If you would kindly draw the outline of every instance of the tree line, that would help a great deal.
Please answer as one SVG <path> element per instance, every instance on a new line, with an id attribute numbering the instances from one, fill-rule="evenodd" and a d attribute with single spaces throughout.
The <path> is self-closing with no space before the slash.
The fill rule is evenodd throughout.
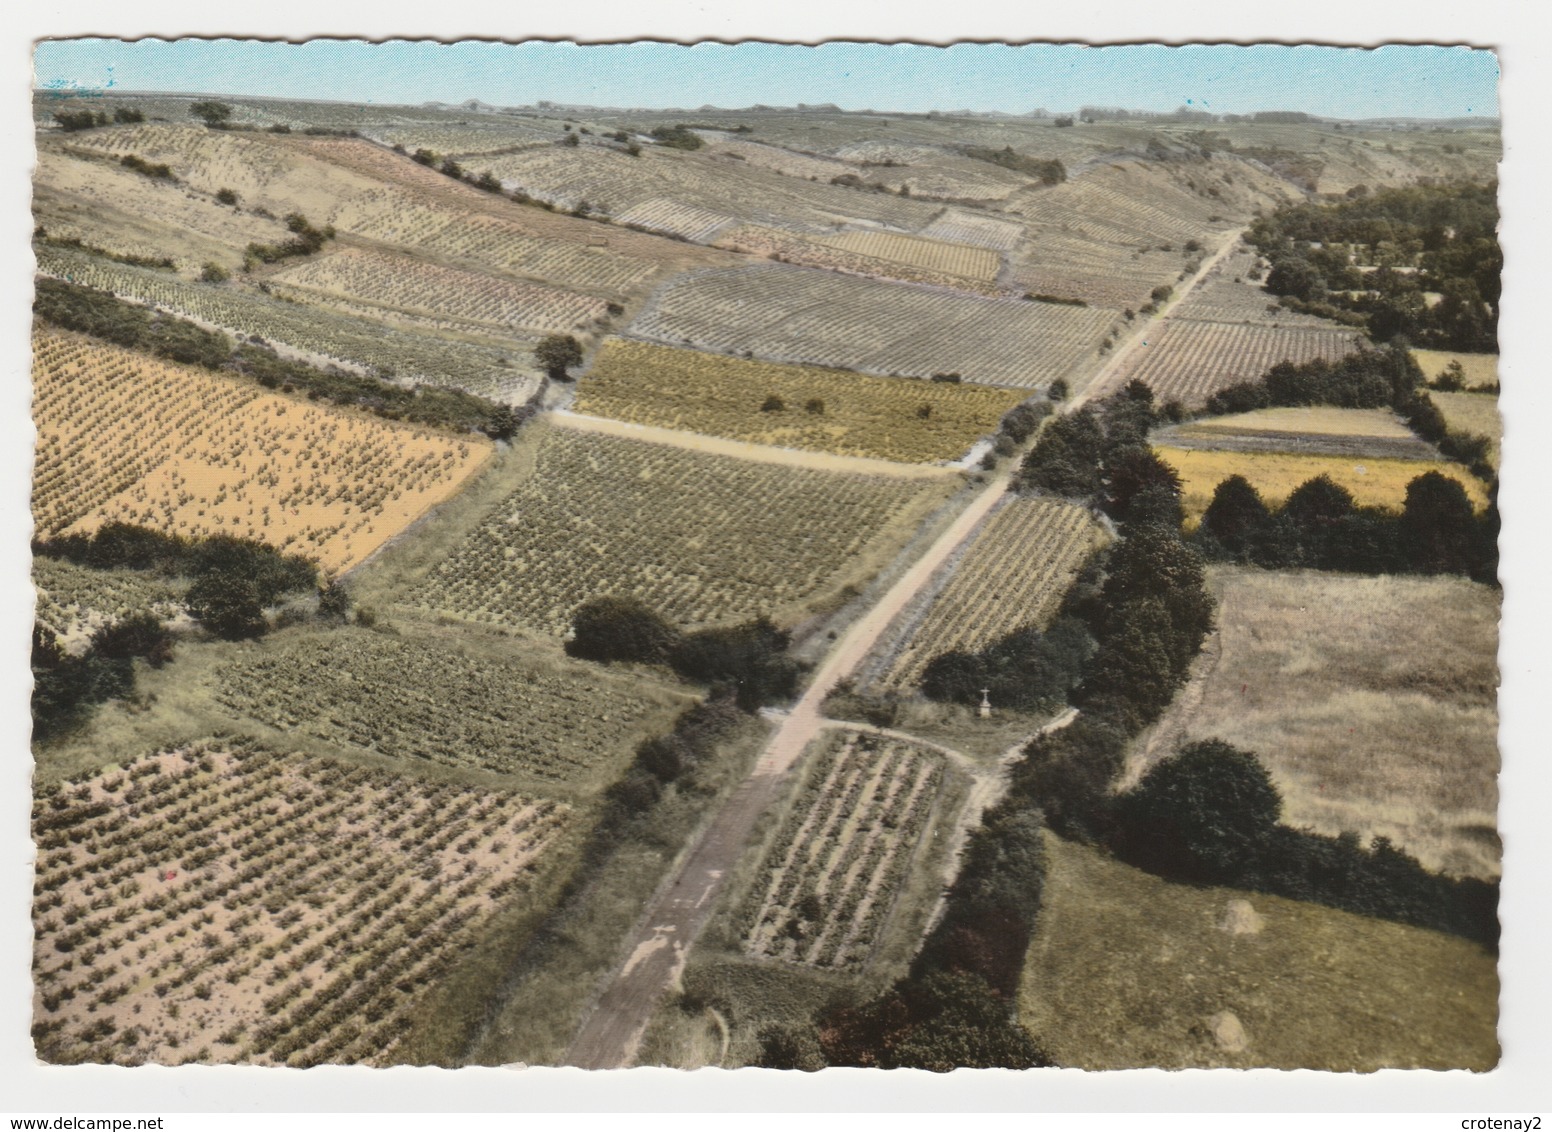
<path id="1" fill-rule="evenodd" d="M 407 420 L 462 432 L 479 431 L 494 439 L 509 439 L 533 411 L 495 402 L 461 390 L 420 384 L 410 389 L 333 367 L 322 369 L 281 357 L 269 344 L 254 338 L 235 343 L 225 332 L 207 330 L 189 321 L 117 298 L 110 293 L 61 280 L 38 278 L 33 313 L 52 324 L 167 359 L 257 381 L 263 388 L 306 392 L 310 398 L 364 409 L 390 420 Z"/>
<path id="2" fill-rule="evenodd" d="M 1392 408 L 1420 438 L 1435 445 L 1443 455 L 1468 467 L 1472 474 L 1492 485 L 1497 474 L 1486 458 L 1490 445 L 1486 438 L 1451 431 L 1441 412 L 1426 393 L 1422 371 L 1403 341 L 1394 341 L 1381 350 L 1360 350 L 1334 362 L 1318 359 L 1302 364 L 1280 362 L 1259 379 L 1229 386 L 1211 395 L 1204 408 L 1207 415 L 1242 413 L 1275 406 L 1329 405 L 1346 408 Z M 1458 376 L 1439 385 L 1458 383 Z"/>
<path id="3" fill-rule="evenodd" d="M 1357 315 L 1375 341 L 1386 342 L 1402 336 L 1421 346 L 1472 352 L 1497 352 L 1497 322 L 1501 288 L 1502 252 L 1496 234 L 1499 217 L 1496 180 L 1483 184 L 1426 185 L 1374 191 L 1355 189 L 1351 199 L 1333 204 L 1304 203 L 1286 207 L 1255 221 L 1245 237 L 1271 264 L 1264 286 L 1291 308 L 1333 317 Z M 1375 270 L 1364 272 L 1352 261 L 1351 247 L 1361 248 Z M 1441 297 L 1433 306 L 1427 301 L 1430 292 Z"/>

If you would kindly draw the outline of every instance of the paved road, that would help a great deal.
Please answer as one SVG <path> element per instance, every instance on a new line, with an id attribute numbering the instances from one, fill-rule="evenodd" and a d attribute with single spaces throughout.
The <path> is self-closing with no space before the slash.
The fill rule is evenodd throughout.
<path id="1" fill-rule="evenodd" d="M 824 724 L 820 706 L 837 682 L 856 669 L 894 618 L 928 583 L 935 571 L 966 541 L 1007 488 L 1015 467 L 1009 466 L 982 489 L 954 522 L 862 618 L 846 631 L 821 664 L 802 697 L 780 723 L 751 772 L 717 812 L 676 873 L 655 894 L 629 942 L 630 951 L 585 1018 L 567 1054 L 566 1064 L 593 1069 L 626 1067 L 632 1063 L 651 1018 L 664 994 L 678 982 L 694 943 L 705 926 L 728 875 L 742 853 L 760 816 L 778 800 L 782 779 Z M 1138 327 L 1068 405 L 1068 410 L 1108 391 L 1130 352 L 1138 347 L 1148 326 L 1157 326 L 1162 319 L 1156 318 Z M 1185 297 L 1230 250 L 1241 234 L 1236 230 L 1181 289 L 1164 314 Z"/>
<path id="2" fill-rule="evenodd" d="M 1010 467 L 986 485 L 951 525 L 867 613 L 845 632 L 815 673 L 803 696 L 782 720 L 752 770 L 717 813 L 674 877 L 656 894 L 634 934 L 627 957 L 583 1023 L 568 1052 L 565 1063 L 586 1068 L 619 1068 L 631 1064 L 654 1009 L 665 992 L 679 979 L 691 947 L 707 921 L 727 875 L 746 846 L 758 817 L 777 801 L 782 778 L 823 725 L 819 707 L 838 681 L 855 670 L 893 619 L 928 582 L 935 570 L 962 544 L 1006 490 L 1013 471 Z"/>

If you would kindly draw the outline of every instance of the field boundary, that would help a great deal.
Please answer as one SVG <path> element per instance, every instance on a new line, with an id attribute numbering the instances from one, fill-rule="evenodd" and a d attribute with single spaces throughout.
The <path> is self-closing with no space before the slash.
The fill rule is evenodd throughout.
<path id="1" fill-rule="evenodd" d="M 704 453 L 727 456 L 754 462 L 832 472 L 890 476 L 909 479 L 940 479 L 959 474 L 959 468 L 937 464 L 907 464 L 867 457 L 844 456 L 815 451 L 756 444 L 693 432 L 624 422 L 557 408 L 545 414 L 555 425 L 575 431 L 594 433 L 649 443 L 657 443 Z"/>

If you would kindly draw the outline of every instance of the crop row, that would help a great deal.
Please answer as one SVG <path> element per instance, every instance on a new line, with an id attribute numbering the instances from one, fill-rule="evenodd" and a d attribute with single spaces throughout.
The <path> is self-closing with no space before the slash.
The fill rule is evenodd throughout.
<path id="1" fill-rule="evenodd" d="M 992 296 L 1012 294 L 995 286 L 995 271 L 989 279 L 977 278 L 912 263 L 900 258 L 886 258 L 861 252 L 833 242 L 834 237 L 801 234 L 767 226 L 745 224 L 723 232 L 717 237 L 717 246 L 750 255 L 763 257 L 797 265 L 847 273 L 873 279 L 926 284 Z"/>
<path id="2" fill-rule="evenodd" d="M 34 1035 L 43 1059 L 54 1062 L 315 1064 L 329 1062 L 394 1063 L 396 1046 L 423 1010 L 428 992 L 475 940 L 494 910 L 527 891 L 570 815 L 567 807 L 500 790 L 430 783 L 309 757 L 273 754 L 250 745 L 203 741 L 40 792 L 33 811 L 40 856 L 34 891 Z"/>
<path id="3" fill-rule="evenodd" d="M 822 367 L 785 365 L 623 339 L 607 338 L 578 387 L 577 410 L 634 423 L 680 429 L 757 443 L 909 462 L 951 461 L 960 457 L 980 437 L 995 431 L 1001 416 L 1024 398 L 1024 392 L 989 386 L 875 377 Z"/>
<path id="4" fill-rule="evenodd" d="M 607 314 L 604 301 L 592 297 L 492 276 L 457 270 L 399 256 L 353 250 L 348 250 L 307 261 L 276 276 L 276 280 L 296 287 L 426 314 L 507 328 L 520 328 L 543 333 L 580 329 Z"/>
<path id="5" fill-rule="evenodd" d="M 481 437 L 456 438 L 274 395 L 198 369 L 152 359 L 122 348 L 42 329 L 34 334 L 34 413 L 38 434 L 32 509 L 40 534 L 88 533 L 105 521 L 118 520 L 185 535 L 232 534 L 311 556 L 330 572 L 349 569 L 426 510 L 450 496 L 490 457 L 491 445 Z"/>
<path id="6" fill-rule="evenodd" d="M 925 238 L 984 248 L 999 252 L 1013 251 L 1018 245 L 1025 234 L 1023 228 L 1015 223 L 967 211 L 946 209 L 944 213 L 917 234 Z"/>
<path id="7" fill-rule="evenodd" d="M 747 954 L 819 967 L 841 968 L 863 964 L 878 940 L 935 803 L 942 778 L 942 758 L 903 741 L 848 731 L 840 742 L 829 741 L 808 771 L 798 798 L 770 849 L 747 900 L 743 941 Z"/>
<path id="8" fill-rule="evenodd" d="M 575 609 L 587 598 L 608 594 L 635 596 L 685 627 L 739 620 L 813 598 L 865 555 L 903 513 L 916 513 L 942 490 L 935 480 L 836 472 L 763 463 L 666 444 L 650 443 L 552 428 L 538 433 L 535 471 L 404 599 L 411 607 L 565 634 Z"/>
<path id="9" fill-rule="evenodd" d="M 1117 381 L 1140 380 L 1152 388 L 1159 401 L 1178 399 L 1189 406 L 1199 405 L 1218 390 L 1234 383 L 1257 379 L 1279 362 L 1303 363 L 1318 359 L 1337 360 L 1360 348 L 1360 338 L 1349 329 L 1229 324 L 1170 318 L 1160 327 L 1147 333 L 1147 341 L 1129 356 Z"/>
<path id="10" fill-rule="evenodd" d="M 675 236 L 695 242 L 710 242 L 720 229 L 733 222 L 733 217 L 668 198 L 651 198 L 631 207 L 616 218 L 617 222 Z"/>
<path id="11" fill-rule="evenodd" d="M 868 192 L 781 175 L 737 161 L 708 162 L 697 155 L 666 153 L 654 146 L 645 147 L 638 158 L 594 145 L 533 150 L 493 160 L 491 168 L 504 184 L 569 210 L 584 202 L 615 217 L 651 199 L 666 198 L 750 222 L 817 230 L 843 220 L 865 221 L 911 230 L 927 225 L 936 213 L 936 206 L 885 193 Z"/>
<path id="12" fill-rule="evenodd" d="M 539 389 L 539 376 L 531 361 L 530 339 L 508 332 L 503 347 L 483 346 L 462 339 L 399 331 L 376 320 L 352 319 L 312 304 L 301 306 L 241 287 L 194 284 L 162 272 L 123 265 L 75 252 L 45 246 L 37 249 L 40 270 L 50 275 L 103 290 L 245 336 L 252 336 L 323 363 L 370 369 L 382 376 L 422 384 L 457 388 L 514 404 L 526 403 Z"/>
<path id="13" fill-rule="evenodd" d="M 852 230 L 832 236 L 813 237 L 817 243 L 866 256 L 891 260 L 956 276 L 962 276 L 987 282 L 994 282 L 1001 267 L 1001 258 L 994 252 L 985 248 L 877 230 Z"/>
<path id="14" fill-rule="evenodd" d="M 928 377 L 940 372 L 958 372 L 967 380 L 1033 389 L 1065 376 L 1093 353 L 1116 319 L 1113 311 L 962 295 L 792 267 L 760 266 L 690 272 L 668 281 L 630 328 L 634 333 L 671 344 L 685 344 L 725 352 L 746 351 L 768 360 L 833 366 L 867 372 Z"/>
<path id="15" fill-rule="evenodd" d="M 1012 496 L 988 519 L 879 684 L 884 687 L 914 689 L 930 659 L 950 651 L 975 652 L 1001 637 L 1023 627 L 1043 627 L 1060 604 L 1078 570 L 1102 538 L 1101 529 L 1083 508 L 1058 500 Z"/>
<path id="16" fill-rule="evenodd" d="M 428 643 L 409 643 L 370 632 L 341 630 L 276 646 L 225 664 L 218 672 L 215 699 L 227 708 L 270 725 L 388 756 L 532 777 L 549 782 L 574 784 L 623 755 L 634 727 L 660 705 L 649 699 L 577 672 L 558 673 L 530 665 L 476 658 Z"/>
<path id="17" fill-rule="evenodd" d="M 614 295 L 626 295 L 653 276 L 656 269 L 650 262 L 613 253 L 605 247 L 587 247 L 579 240 L 569 241 L 541 236 L 514 222 L 497 217 L 460 213 L 397 193 L 390 193 L 382 208 L 354 228 L 361 235 L 427 251 L 512 274 L 535 277 L 563 287 L 572 287 Z"/>

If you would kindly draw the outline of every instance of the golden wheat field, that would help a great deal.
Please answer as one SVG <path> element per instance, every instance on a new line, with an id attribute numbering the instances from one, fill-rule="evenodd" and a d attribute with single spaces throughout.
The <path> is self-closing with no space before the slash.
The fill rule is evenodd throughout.
<path id="1" fill-rule="evenodd" d="M 679 429 L 763 444 L 918 463 L 958 459 L 980 437 L 995 431 L 1001 416 L 1028 396 L 1025 392 L 988 386 L 874 377 L 825 367 L 770 363 L 616 338 L 607 340 L 578 388 L 577 411 L 639 424 Z M 781 408 L 768 407 L 774 397 Z"/>
<path id="2" fill-rule="evenodd" d="M 1365 1071 L 1391 1067 L 1491 1069 L 1499 1059 L 1496 1026 L 1498 981 L 1494 957 L 1469 940 L 1273 896 L 1169 883 L 1118 862 L 1098 850 L 1047 835 L 1042 907 L 1019 995 L 1019 1017 L 1060 1065 L 1095 1070 L 1131 1068 L 1254 1067 Z"/>
<path id="3" fill-rule="evenodd" d="M 1334 835 L 1350 829 L 1367 838 L 1383 834 L 1432 869 L 1487 878 L 1498 875 L 1496 717 L 1498 593 L 1494 588 L 1455 577 L 1364 577 L 1324 573 L 1217 568 L 1210 579 L 1219 603 L 1217 626 L 1187 686 L 1156 728 L 1135 746 L 1128 767 L 1128 782 L 1184 741 L 1217 737 L 1259 755 L 1284 798 L 1284 823 Z"/>
<path id="4" fill-rule="evenodd" d="M 38 431 L 32 507 L 40 536 L 90 532 L 114 519 L 187 536 L 223 534 L 252 538 L 314 559 L 326 572 L 341 573 L 359 563 L 430 508 L 450 497 L 489 459 L 493 448 L 485 437 L 448 435 L 264 392 L 256 386 L 72 335 L 39 328 L 34 337 L 34 417 Z"/>
<path id="5" fill-rule="evenodd" d="M 1291 454 L 1278 452 L 1219 451 L 1158 446 L 1153 451 L 1182 477 L 1182 500 L 1189 526 L 1199 521 L 1219 483 L 1236 474 L 1248 480 L 1270 506 L 1279 505 L 1302 483 L 1325 474 L 1348 490 L 1358 505 L 1377 506 L 1399 511 L 1405 500 L 1407 485 L 1417 477 L 1433 471 L 1460 482 L 1477 510 L 1487 506 L 1485 487 L 1459 465 L 1440 461 Z"/>

